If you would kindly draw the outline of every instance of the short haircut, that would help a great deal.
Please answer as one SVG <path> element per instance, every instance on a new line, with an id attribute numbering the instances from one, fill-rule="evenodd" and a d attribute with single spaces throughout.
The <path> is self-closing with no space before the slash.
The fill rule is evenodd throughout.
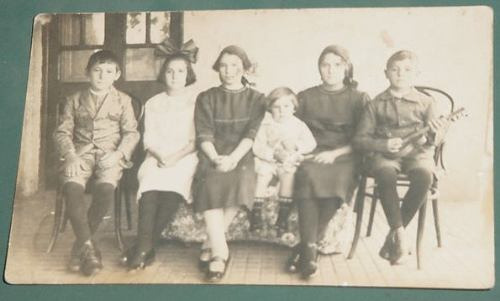
<path id="1" fill-rule="evenodd" d="M 175 54 L 167 57 L 163 63 L 158 74 L 157 81 L 161 83 L 166 84 L 165 79 L 165 73 L 168 67 L 169 63 L 175 60 L 183 60 L 186 64 L 187 69 L 186 82 L 186 86 L 193 85 L 196 81 L 196 75 L 194 71 L 191 63 L 188 58 L 184 55 L 179 53 L 180 54 Z"/>
<path id="2" fill-rule="evenodd" d="M 97 64 L 108 63 L 113 63 L 116 65 L 117 71 L 121 71 L 121 66 L 120 62 L 118 58 L 112 51 L 106 50 L 101 50 L 92 54 L 89 59 L 86 67 L 86 71 L 89 72 L 92 67 Z"/>
<path id="3" fill-rule="evenodd" d="M 415 53 L 411 51 L 405 50 L 401 50 L 399 51 L 398 51 L 392 55 L 391 55 L 386 64 L 386 69 L 388 69 L 397 61 L 401 61 L 407 59 L 411 60 L 414 64 L 418 64 L 418 59 Z"/>
<path id="4" fill-rule="evenodd" d="M 290 88 L 286 87 L 279 87 L 271 91 L 267 97 L 267 109 L 269 112 L 272 106 L 279 98 L 289 96 L 293 96 L 292 98 L 292 102 L 295 108 L 297 108 L 298 104 L 298 100 L 297 96 Z"/>

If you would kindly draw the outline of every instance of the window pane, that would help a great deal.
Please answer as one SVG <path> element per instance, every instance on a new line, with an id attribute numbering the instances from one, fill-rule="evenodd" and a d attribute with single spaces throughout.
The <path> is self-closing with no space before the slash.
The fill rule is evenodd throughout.
<path id="1" fill-rule="evenodd" d="M 125 66 L 125 79 L 129 81 L 155 80 L 161 66 L 162 60 L 161 58 L 157 58 L 154 54 L 154 48 L 136 48 L 132 49 L 126 49 Z"/>
<path id="2" fill-rule="evenodd" d="M 105 17 L 104 13 L 95 13 L 93 14 L 83 14 L 85 25 L 85 45 L 104 45 L 104 39 Z"/>
<path id="3" fill-rule="evenodd" d="M 170 22 L 170 12 L 151 12 L 151 20 L 150 39 L 152 43 L 158 43 L 162 42 L 165 38 L 169 36 Z"/>
<path id="4" fill-rule="evenodd" d="M 61 15 L 60 23 L 59 24 L 60 36 L 61 44 L 65 46 L 78 45 L 80 40 L 80 15 L 76 14 L 67 14 L 65 15 Z"/>
<path id="5" fill-rule="evenodd" d="M 127 16 L 126 40 L 126 44 L 136 44 L 145 43 L 146 34 L 145 36 L 146 28 L 146 13 L 128 13 Z"/>
<path id="6" fill-rule="evenodd" d="M 70 50 L 66 51 L 62 51 L 59 57 L 59 80 L 66 82 L 82 82 L 87 81 L 86 72 L 85 68 L 88 60 L 91 55 L 98 50 Z"/>

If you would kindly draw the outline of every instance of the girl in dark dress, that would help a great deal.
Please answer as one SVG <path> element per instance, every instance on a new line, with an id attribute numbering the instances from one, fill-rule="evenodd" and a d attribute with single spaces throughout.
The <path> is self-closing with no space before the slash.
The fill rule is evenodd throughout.
<path id="1" fill-rule="evenodd" d="M 301 241 L 294 251 L 287 264 L 287 268 L 291 273 L 299 270 L 304 279 L 314 275 L 317 270 L 317 242 L 321 239 L 330 220 L 342 203 L 350 201 L 357 182 L 357 175 L 359 156 L 351 150 L 351 140 L 365 103 L 370 99 L 367 94 L 356 90 L 357 83 L 353 79 L 353 68 L 347 51 L 340 46 L 330 45 L 323 50 L 318 61 L 318 66 L 323 84 L 305 90 L 298 94 L 299 104 L 296 115 L 307 124 L 314 136 L 318 145 L 312 158 L 303 162 L 296 173 L 296 180 L 294 190 L 294 197 L 299 207 L 299 224 Z"/>
<path id="2" fill-rule="evenodd" d="M 208 254 L 210 259 L 207 263 L 207 281 L 218 281 L 223 277 L 229 260 L 229 252 L 225 236 L 225 231 L 236 213 L 239 207 L 243 205 L 251 208 L 254 197 L 256 176 L 254 169 L 254 158 L 251 150 L 252 144 L 265 111 L 264 95 L 248 87 L 244 73 L 250 69 L 251 64 L 244 50 L 233 45 L 223 49 L 215 63 L 213 69 L 218 72 L 222 85 L 200 93 L 197 99 L 194 114 L 197 142 L 200 149 L 199 156 L 199 164 L 193 182 L 193 194 L 195 211 L 203 213 L 208 235 L 208 239 L 202 248 L 201 264 Z"/>

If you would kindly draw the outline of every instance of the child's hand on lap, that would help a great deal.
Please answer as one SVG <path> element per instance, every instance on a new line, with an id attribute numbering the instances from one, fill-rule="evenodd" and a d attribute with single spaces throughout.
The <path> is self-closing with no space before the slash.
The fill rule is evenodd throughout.
<path id="1" fill-rule="evenodd" d="M 99 166 L 103 168 L 109 168 L 118 165 L 119 161 L 123 158 L 123 154 L 122 153 L 118 151 L 113 151 L 115 152 L 110 152 L 105 154 L 99 161 Z"/>
<path id="2" fill-rule="evenodd" d="M 69 155 L 65 158 L 64 171 L 65 175 L 71 177 L 77 176 L 84 168 L 84 165 L 82 160 L 75 154 L 71 154 L 73 155 Z"/>
<path id="3" fill-rule="evenodd" d="M 386 151 L 393 153 L 395 153 L 399 151 L 401 149 L 403 141 L 401 138 L 391 138 L 387 139 L 386 147 Z"/>

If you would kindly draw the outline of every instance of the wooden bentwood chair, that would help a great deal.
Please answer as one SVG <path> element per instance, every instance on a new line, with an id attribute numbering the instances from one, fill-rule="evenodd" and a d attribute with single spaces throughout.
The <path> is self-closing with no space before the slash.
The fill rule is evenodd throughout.
<path id="1" fill-rule="evenodd" d="M 347 258 L 350 259 L 354 256 L 360 236 L 364 207 L 365 199 L 367 197 L 371 198 L 371 205 L 366 235 L 368 238 L 371 234 L 376 208 L 379 198 L 379 193 L 375 182 L 372 175 L 371 176 L 365 169 L 361 175 L 359 184 L 355 200 L 354 209 L 356 213 L 356 220 L 354 236 L 349 254 Z M 418 213 L 418 221 L 416 243 L 417 268 L 421 270 L 422 264 L 421 252 L 427 205 L 427 201 L 431 200 L 433 212 L 437 243 L 438 248 L 442 246 L 442 242 L 439 217 L 438 202 L 439 195 L 438 192 L 438 178 L 435 173 L 433 177 L 433 181 L 427 195 L 427 200 L 423 202 Z M 447 105 L 450 113 L 454 111 L 455 106 L 453 98 L 447 93 L 439 89 L 422 86 L 417 86 L 417 90 L 429 96 L 436 95 L 435 100 L 439 99 Z M 434 160 L 438 169 L 444 171 L 445 167 L 443 157 L 444 142 L 443 142 L 435 148 Z M 409 187 L 409 182 L 408 177 L 403 174 L 398 174 L 397 187 Z M 367 188 L 367 182 L 370 177 L 374 184 Z M 372 188 L 371 193 L 366 190 Z"/>
<path id="2" fill-rule="evenodd" d="M 127 225 L 127 230 L 132 230 L 132 220 L 131 205 L 133 201 L 132 193 L 134 193 L 133 184 L 136 180 L 137 168 L 136 164 L 140 162 L 137 158 L 140 157 L 141 149 L 140 145 L 138 145 L 132 156 L 131 160 L 134 164 L 133 168 L 124 169 L 122 177 L 115 189 L 114 212 L 114 229 L 115 237 L 119 249 L 123 252 L 124 248 L 122 229 L 122 204 L 125 204 L 125 209 Z M 54 215 L 54 221 L 46 253 L 50 253 L 53 249 L 60 233 L 65 231 L 68 220 L 66 209 L 66 204 L 63 192 L 63 185 L 58 181 L 56 189 L 55 207 L 53 212 L 50 213 Z M 142 121 L 144 112 L 144 107 L 140 101 L 132 98 L 132 102 L 135 116 L 138 122 L 138 129 L 141 134 Z M 86 193 L 91 191 L 94 183 L 91 177 L 85 188 Z M 56 119 L 57 124 L 59 124 L 59 116 L 63 107 L 59 105 L 56 110 L 57 114 Z"/>

